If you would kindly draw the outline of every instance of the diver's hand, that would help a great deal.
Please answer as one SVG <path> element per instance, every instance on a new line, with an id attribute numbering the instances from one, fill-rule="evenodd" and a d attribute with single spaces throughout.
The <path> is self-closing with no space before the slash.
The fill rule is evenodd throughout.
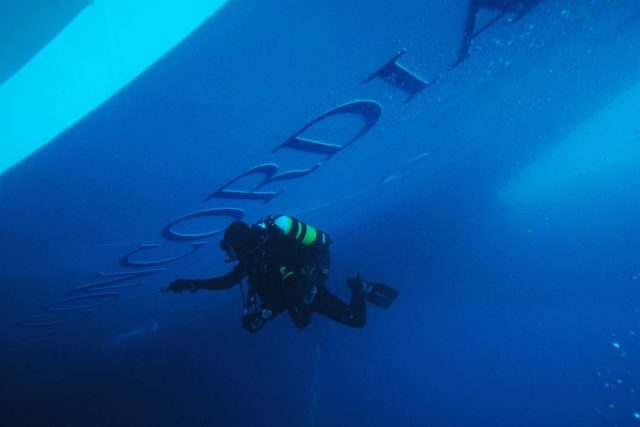
<path id="1" fill-rule="evenodd" d="M 263 327 L 264 323 L 272 317 L 272 312 L 268 308 L 260 310 L 262 312 L 255 312 L 249 313 L 244 316 L 242 320 L 242 328 L 252 333 L 256 333 Z"/>
<path id="2" fill-rule="evenodd" d="M 255 333 L 262 328 L 264 323 L 264 319 L 257 313 L 248 313 L 243 317 L 242 322 L 242 328 L 246 330 L 251 333 Z"/>
<path id="3" fill-rule="evenodd" d="M 178 279 L 171 283 L 171 285 L 165 290 L 172 291 L 178 293 L 185 291 L 189 291 L 193 293 L 197 291 L 197 287 L 193 281 L 188 279 Z"/>

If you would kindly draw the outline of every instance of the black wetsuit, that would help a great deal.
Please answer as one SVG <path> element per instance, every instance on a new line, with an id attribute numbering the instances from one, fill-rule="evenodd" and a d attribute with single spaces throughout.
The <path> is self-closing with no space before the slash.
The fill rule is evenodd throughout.
<path id="1" fill-rule="evenodd" d="M 357 286 L 352 287 L 351 301 L 348 305 L 329 291 L 324 283 L 328 276 L 329 258 L 329 246 L 308 248 L 274 230 L 270 230 L 268 239 L 254 252 L 240 259 L 237 265 L 226 275 L 209 279 L 191 280 L 198 289 L 220 290 L 228 289 L 241 282 L 244 277 L 248 277 L 249 293 L 255 292 L 260 299 L 261 307 L 270 310 L 273 317 L 287 309 L 294 324 L 299 328 L 304 328 L 310 323 L 312 313 L 317 312 L 331 319 L 352 327 L 361 328 L 366 324 L 365 291 Z"/>

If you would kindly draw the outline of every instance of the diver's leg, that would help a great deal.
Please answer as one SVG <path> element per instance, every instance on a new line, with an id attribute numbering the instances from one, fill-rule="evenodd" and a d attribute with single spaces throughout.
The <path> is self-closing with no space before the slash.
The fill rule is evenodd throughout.
<path id="1" fill-rule="evenodd" d="M 288 309 L 289 316 L 296 327 L 302 329 L 307 327 L 311 321 L 311 314 L 312 314 L 307 305 L 303 304 L 296 304 L 296 305 Z"/>
<path id="2" fill-rule="evenodd" d="M 366 300 L 371 303 L 381 308 L 385 309 L 389 308 L 398 296 L 399 295 L 399 291 L 387 285 L 380 283 L 366 281 Z"/>
<path id="3" fill-rule="evenodd" d="M 333 320 L 355 328 L 363 328 L 366 324 L 366 314 L 365 293 L 362 285 L 358 283 L 352 287 L 350 282 L 351 292 L 352 292 L 350 304 L 348 305 L 333 294 L 324 286 L 319 286 L 317 295 L 315 297 L 313 302 L 310 307 L 315 312 L 317 312 Z"/>

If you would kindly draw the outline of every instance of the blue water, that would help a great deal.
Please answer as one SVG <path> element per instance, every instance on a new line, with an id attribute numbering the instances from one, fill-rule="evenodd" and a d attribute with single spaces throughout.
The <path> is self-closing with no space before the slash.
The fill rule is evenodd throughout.
<path id="1" fill-rule="evenodd" d="M 640 423 L 640 226 L 640 4 L 632 0 L 588 1 L 341 1 L 309 2 L 233 0 L 134 81 L 45 146 L 0 176 L 0 271 L 4 297 L 0 306 L 0 426 L 248 426 L 632 426 Z M 212 277 L 230 270 L 218 245 L 221 230 L 235 218 L 252 222 L 273 213 L 291 214 L 328 232 L 333 239 L 330 290 L 347 300 L 346 278 L 356 273 L 399 288 L 401 295 L 388 311 L 369 305 L 366 329 L 349 329 L 316 314 L 309 328 L 300 331 L 282 314 L 253 336 L 240 329 L 242 307 L 238 290 L 166 295 L 159 290 L 178 277 Z M 294 143 L 303 139 L 332 145 L 309 151 Z M 399 54 L 391 75 L 379 71 Z"/>

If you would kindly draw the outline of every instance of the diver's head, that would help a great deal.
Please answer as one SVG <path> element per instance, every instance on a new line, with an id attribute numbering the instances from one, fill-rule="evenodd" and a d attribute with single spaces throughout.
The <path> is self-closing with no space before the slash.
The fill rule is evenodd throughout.
<path id="1" fill-rule="evenodd" d="M 248 255 L 255 252 L 262 243 L 260 239 L 246 223 L 241 221 L 236 221 L 229 225 L 225 231 L 223 240 L 220 241 L 220 248 L 228 254 L 228 261 L 232 261 L 239 260 Z"/>

